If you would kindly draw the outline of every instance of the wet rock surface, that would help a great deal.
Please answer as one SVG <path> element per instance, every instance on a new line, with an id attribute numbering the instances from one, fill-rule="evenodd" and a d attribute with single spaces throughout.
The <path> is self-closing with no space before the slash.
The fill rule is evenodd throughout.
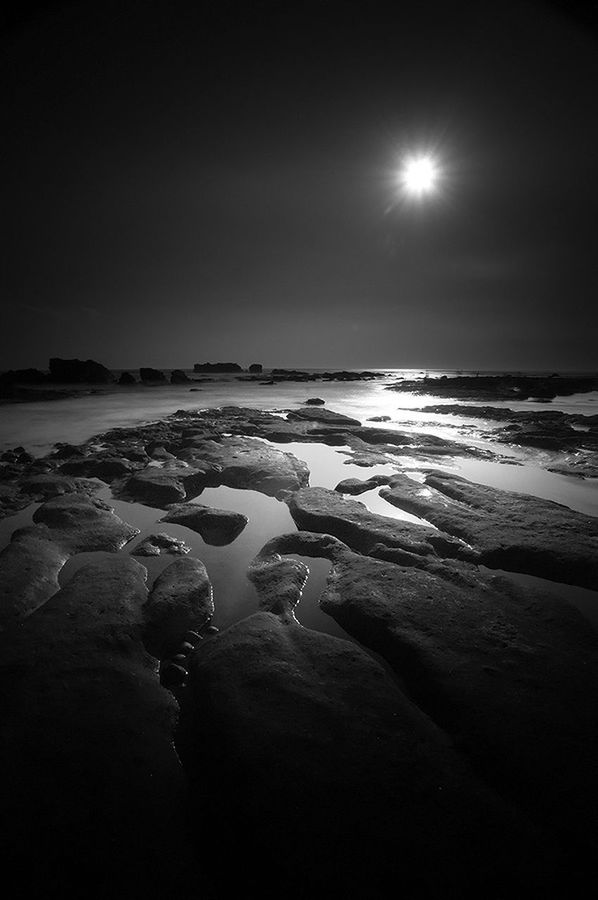
<path id="1" fill-rule="evenodd" d="M 574 608 L 549 596 L 518 588 L 498 577 L 487 576 L 471 565 L 419 557 L 413 566 L 392 564 L 337 549 L 321 607 L 361 642 L 381 654 L 403 680 L 412 699 L 447 733 L 485 782 L 526 811 L 560 846 L 564 856 L 583 868 L 595 854 L 597 777 L 594 758 L 598 737 L 598 720 L 593 697 L 598 681 L 598 641 L 593 630 Z"/>
<path id="2" fill-rule="evenodd" d="M 186 546 L 184 542 L 165 533 L 159 533 L 150 535 L 142 541 L 131 551 L 133 555 L 140 556 L 158 556 L 164 553 L 176 555 L 181 555 L 189 552 L 190 548 Z"/>
<path id="3" fill-rule="evenodd" d="M 144 610 L 145 628 L 144 638 L 150 652 L 158 658 L 162 658 L 175 649 L 183 634 L 190 629 L 195 630 L 208 624 L 214 612 L 214 607 L 211 584 L 205 567 L 200 560 L 192 558 L 181 558 L 172 563 L 157 577 Z"/>
<path id="4" fill-rule="evenodd" d="M 108 896 L 116 887 L 128 897 L 167 896 L 187 864 L 184 819 L 186 780 L 172 744 L 178 708 L 171 694 L 159 685 L 156 660 L 144 649 L 142 608 L 146 598 L 145 569 L 131 558 L 109 558 L 80 569 L 66 587 L 21 626 L 0 637 L 0 690 L 3 712 L 0 757 L 4 779 L 2 812 L 4 865 L 7 872 L 19 872 L 19 889 L 25 897 L 32 891 L 46 892 L 52 884 L 64 896 Z"/>
<path id="5" fill-rule="evenodd" d="M 200 534 L 205 543 L 215 546 L 223 546 L 229 544 L 236 539 L 245 527 L 248 521 L 247 516 L 233 511 L 217 509 L 199 504 L 193 503 L 172 506 L 162 521 L 186 526 Z"/>
<path id="6" fill-rule="evenodd" d="M 598 390 L 598 378 L 581 376 L 567 377 L 554 375 L 549 377 L 516 375 L 488 376 L 427 377 L 414 381 L 402 380 L 386 388 L 389 390 L 454 397 L 465 400 L 524 400 L 529 398 L 552 399 L 558 396 L 570 396 L 576 393 Z"/>
<path id="7" fill-rule="evenodd" d="M 399 878 L 405 890 L 419 889 L 421 896 L 440 896 L 441 888 L 466 868 L 473 889 L 497 877 L 502 888 L 516 880 L 526 883 L 526 862 L 521 850 L 535 858 L 534 840 L 527 828 L 461 761 L 439 729 L 398 689 L 382 667 L 354 644 L 300 627 L 291 615 L 260 611 L 207 641 L 191 656 L 188 687 L 183 698 L 177 748 L 191 780 L 192 800 L 214 820 L 217 831 L 225 827 L 244 873 L 245 889 L 271 895 L 283 877 L 286 893 L 295 898 L 316 891 L 341 897 L 348 889 L 374 898 L 386 895 L 389 877 Z M 248 865 L 266 840 L 268 848 L 267 872 Z M 433 848 L 434 866 L 424 866 L 429 849 Z M 225 884 L 233 877 L 223 870 Z"/>
<path id="8" fill-rule="evenodd" d="M 371 512 L 359 501 L 348 499 L 329 489 L 316 487 L 300 489 L 288 499 L 289 510 L 298 528 L 333 535 L 354 549 L 369 554 L 375 546 L 380 544 L 386 547 L 418 555 L 426 555 L 475 560 L 478 554 L 462 541 L 428 526 L 415 524 L 381 516 Z"/>
<path id="9" fill-rule="evenodd" d="M 425 476 L 424 486 L 403 474 L 392 477 L 388 487 L 380 491 L 381 496 L 393 505 L 424 518 L 445 531 L 470 543 L 480 554 L 480 563 L 491 567 L 537 575 L 554 580 L 595 589 L 598 584 L 598 519 L 584 515 L 560 504 L 531 496 L 480 485 L 449 472 L 434 472 Z"/>

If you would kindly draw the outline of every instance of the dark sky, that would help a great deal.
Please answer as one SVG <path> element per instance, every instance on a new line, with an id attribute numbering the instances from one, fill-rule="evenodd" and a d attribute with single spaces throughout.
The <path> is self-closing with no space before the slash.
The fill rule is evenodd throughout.
<path id="1" fill-rule="evenodd" d="M 597 369 L 598 32 L 585 6 L 544 2 L 492 3 L 263 2 L 187 4 L 122 1 L 118 3 L 27 5 L 5 25 L 2 36 L 4 237 L 0 368 L 46 366 L 49 356 L 94 358 L 111 367 L 190 366 L 197 361 L 261 362 L 265 365 L 589 369 Z M 442 191 L 418 203 L 401 201 L 395 178 L 402 152 L 433 149 L 442 165 Z"/>

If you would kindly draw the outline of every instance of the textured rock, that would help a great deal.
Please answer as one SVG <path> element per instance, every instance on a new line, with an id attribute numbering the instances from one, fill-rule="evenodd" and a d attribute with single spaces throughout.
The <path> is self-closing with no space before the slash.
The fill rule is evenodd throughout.
<path id="1" fill-rule="evenodd" d="M 13 534 L 11 542 L 0 554 L 0 628 L 5 628 L 33 612 L 59 590 L 58 575 L 69 555 L 66 551 L 52 540 L 50 530 L 45 526 L 34 526 L 18 530 Z"/>
<path id="2" fill-rule="evenodd" d="M 233 511 L 218 509 L 193 503 L 176 505 L 170 508 L 167 515 L 160 520 L 185 526 L 199 533 L 206 544 L 220 546 L 228 545 L 238 537 L 245 527 L 248 521 L 247 516 Z"/>
<path id="3" fill-rule="evenodd" d="M 391 480 L 392 476 L 380 475 L 375 475 L 366 480 L 362 480 L 355 478 L 345 479 L 335 486 L 335 491 L 343 494 L 358 495 L 376 488 L 382 485 L 386 485 Z"/>
<path id="4" fill-rule="evenodd" d="M 166 383 L 166 377 L 162 371 L 149 367 L 144 367 L 139 369 L 140 378 L 141 382 L 152 384 L 150 383 L 162 384 Z"/>
<path id="5" fill-rule="evenodd" d="M 161 533 L 148 536 L 131 551 L 134 556 L 158 556 L 162 553 L 181 555 L 189 552 L 190 548 L 186 546 L 184 542 L 165 533 Z"/>
<path id="6" fill-rule="evenodd" d="M 375 545 L 382 543 L 388 547 L 420 555 L 435 555 L 473 560 L 478 556 L 462 541 L 424 525 L 414 524 L 378 515 L 369 511 L 365 505 L 358 501 L 345 498 L 335 491 L 318 487 L 300 489 L 287 500 L 292 517 L 299 528 L 335 536 L 352 548 L 364 553 L 369 553 Z"/>
<path id="7" fill-rule="evenodd" d="M 51 539 L 69 555 L 86 551 L 115 551 L 120 549 L 140 531 L 122 521 L 106 503 L 80 494 L 67 494 L 50 500 L 37 509 L 33 516 L 33 521 L 47 526 Z"/>
<path id="8" fill-rule="evenodd" d="M 388 387 L 387 390 L 402 391 L 421 394 L 429 394 L 467 400 L 523 400 L 529 398 L 538 398 L 549 399 L 558 396 L 569 396 L 575 393 L 598 390 L 598 378 L 581 376 L 567 377 L 552 376 L 548 377 L 536 376 L 504 375 L 502 376 L 482 376 L 428 377 L 414 381 L 404 380 Z"/>
<path id="9" fill-rule="evenodd" d="M 502 803 L 481 784 L 459 758 L 442 733 L 404 696 L 382 667 L 356 645 L 300 627 L 291 614 L 257 613 L 201 644 L 189 660 L 189 683 L 183 696 L 177 748 L 191 779 L 194 800 L 218 832 L 225 827 L 228 847 L 212 846 L 226 884 L 243 871 L 244 889 L 253 897 L 284 879 L 286 896 L 388 896 L 388 882 L 399 883 L 408 896 L 440 897 L 447 884 L 460 883 L 465 874 L 470 887 L 486 896 L 506 896 L 508 884 L 523 886 L 528 856 L 534 859 L 533 844 Z M 267 872 L 250 862 L 268 850 Z M 230 866 L 230 846 L 235 846 L 235 872 Z"/>
<path id="10" fill-rule="evenodd" d="M 531 574 L 558 581 L 593 588 L 598 585 L 598 519 L 577 512 L 557 503 L 527 495 L 476 484 L 452 473 L 434 472 L 425 477 L 425 486 L 404 475 L 394 476 L 388 488 L 380 490 L 381 496 L 394 505 L 427 519 L 438 527 L 470 543 L 480 552 L 480 561 L 487 566 Z"/>
<path id="11" fill-rule="evenodd" d="M 49 498 L 58 496 L 75 491 L 77 487 L 75 480 L 63 475 L 41 473 L 23 478 L 20 482 L 20 488 L 24 493 L 41 496 L 45 498 Z"/>
<path id="12" fill-rule="evenodd" d="M 169 565 L 158 577 L 155 582 L 144 610 L 145 622 L 145 642 L 150 652 L 159 659 L 172 653 L 187 630 L 196 630 L 208 622 L 214 612 L 211 583 L 204 565 L 200 560 L 186 557 L 177 560 Z"/>
<path id="13" fill-rule="evenodd" d="M 85 457 L 70 460 L 60 465 L 60 472 L 64 474 L 97 478 L 106 481 L 110 481 L 130 474 L 137 467 L 126 458 L 115 456 L 102 456 L 90 455 Z"/>
<path id="14" fill-rule="evenodd" d="M 108 896 L 117 884 L 125 897 L 166 896 L 182 872 L 186 850 L 183 830 L 186 781 L 172 743 L 178 707 L 170 693 L 159 686 L 156 660 L 149 656 L 142 643 L 142 605 L 146 599 L 145 569 L 129 557 L 112 557 L 80 569 L 66 587 L 15 631 L 0 637 L 0 693 L 2 709 L 0 763 L 4 777 L 2 810 L 3 870 L 6 877 L 17 876 L 22 896 L 46 892 L 49 884 L 59 885 L 62 896 L 80 896 L 83 884 L 91 897 Z"/>
<path id="15" fill-rule="evenodd" d="M 273 497 L 280 489 L 295 490 L 308 483 L 309 471 L 305 463 L 289 453 L 285 453 L 258 440 L 244 437 L 231 436 L 223 437 L 219 441 L 199 439 L 190 440 L 187 447 L 177 452 L 177 456 L 195 466 L 211 466 L 213 470 L 220 470 L 214 477 L 212 484 L 220 484 L 236 488 L 256 490 Z"/>
<path id="16" fill-rule="evenodd" d="M 207 468 L 190 467 L 182 464 L 176 467 L 164 468 L 150 466 L 138 472 L 127 480 L 120 493 L 124 496 L 132 498 L 159 508 L 163 508 L 173 503 L 199 495 L 206 486 L 214 483 L 213 473 Z"/>
<path id="17" fill-rule="evenodd" d="M 360 426 L 361 424 L 358 420 L 341 414 L 328 409 L 314 408 L 309 409 L 301 408 L 289 412 L 287 417 L 289 421 L 304 421 L 337 426 Z"/>
<path id="18" fill-rule="evenodd" d="M 448 732 L 482 777 L 534 818 L 540 828 L 547 828 L 547 838 L 571 857 L 572 870 L 595 858 L 598 829 L 598 771 L 594 762 L 598 743 L 598 717 L 595 700 L 598 683 L 598 637 L 576 610 L 552 597 L 517 588 L 503 578 L 489 576 L 466 564 L 418 558 L 415 567 L 391 564 L 348 552 L 337 555 L 320 605 L 349 633 L 387 659 L 419 706 Z"/>

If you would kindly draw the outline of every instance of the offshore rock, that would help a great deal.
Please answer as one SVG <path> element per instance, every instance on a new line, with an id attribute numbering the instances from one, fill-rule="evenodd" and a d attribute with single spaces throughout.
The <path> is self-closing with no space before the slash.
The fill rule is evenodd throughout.
<path id="1" fill-rule="evenodd" d="M 419 558 L 416 567 L 387 563 L 349 552 L 337 553 L 320 606 L 348 632 L 388 660 L 419 707 L 447 732 L 485 781 L 531 816 L 557 854 L 564 853 L 564 868 L 570 878 L 595 858 L 598 841 L 598 771 L 595 764 L 598 732 L 595 698 L 598 687 L 598 638 L 590 626 L 573 607 L 546 594 L 516 587 L 506 579 L 483 574 L 471 565 Z"/>
<path id="2" fill-rule="evenodd" d="M 465 765 L 439 729 L 400 690 L 381 665 L 355 644 L 301 627 L 288 610 L 278 615 L 263 610 L 203 642 L 189 658 L 189 682 L 181 701 L 181 723 L 176 746 L 191 780 L 192 798 L 218 834 L 224 827 L 229 838 L 226 849 L 215 843 L 211 848 L 224 879 L 233 880 L 228 847 L 235 846 L 236 866 L 244 871 L 244 887 L 251 897 L 285 881 L 285 893 L 293 898 L 309 896 L 387 896 L 389 880 L 400 884 L 409 896 L 441 897 L 446 884 L 460 883 L 465 876 L 472 892 L 495 897 L 508 895 L 508 885 L 525 886 L 528 861 L 536 862 L 532 835 Z M 268 850 L 267 871 L 250 863 L 262 852 L 266 839 Z"/>
<path id="3" fill-rule="evenodd" d="M 111 372 L 101 364 L 91 359 L 83 361 L 75 359 L 50 358 L 49 363 L 49 381 L 63 383 L 80 383 L 103 384 L 112 383 L 115 379 Z"/>
<path id="4" fill-rule="evenodd" d="M 417 555 L 428 555 L 471 560 L 477 560 L 478 554 L 462 541 L 428 526 L 410 523 L 372 513 L 359 501 L 347 499 L 335 491 L 318 487 L 308 487 L 298 491 L 287 500 L 289 509 L 298 528 L 335 536 L 354 550 L 367 554 L 378 544 Z"/>
<path id="5" fill-rule="evenodd" d="M 194 373 L 241 373 L 243 370 L 239 364 L 235 363 L 196 363 L 194 366 Z"/>
<path id="6" fill-rule="evenodd" d="M 170 382 L 173 384 L 187 384 L 191 381 L 184 371 L 176 369 L 171 372 Z"/>
<path id="7" fill-rule="evenodd" d="M 214 546 L 223 546 L 232 543 L 244 529 L 248 521 L 248 517 L 235 511 L 217 509 L 199 504 L 192 503 L 176 505 L 170 508 L 167 515 L 160 520 L 185 526 L 199 533 L 206 544 Z"/>
<path id="8" fill-rule="evenodd" d="M 555 502 L 474 483 L 448 472 L 434 472 L 425 476 L 424 486 L 405 475 L 394 476 L 388 487 L 380 491 L 380 495 L 395 506 L 425 518 L 438 527 L 468 542 L 479 551 L 481 563 L 490 567 L 525 573 L 594 589 L 598 583 L 598 519 L 577 512 Z"/>
<path id="9" fill-rule="evenodd" d="M 166 383 L 166 378 L 164 374 L 161 370 L 154 369 L 150 367 L 139 368 L 140 380 L 145 384 L 162 384 Z"/>
<path id="10" fill-rule="evenodd" d="M 388 387 L 387 390 L 404 391 L 420 394 L 428 394 L 453 397 L 465 400 L 524 400 L 530 398 L 552 399 L 557 396 L 569 396 L 575 393 L 598 390 L 598 378 L 581 376 L 565 377 L 554 375 L 548 377 L 515 375 L 479 376 L 427 377 L 420 380 L 410 381 L 404 380 Z"/>
<path id="11" fill-rule="evenodd" d="M 199 629 L 209 621 L 215 611 L 212 596 L 212 587 L 205 567 L 200 560 L 192 558 L 182 558 L 170 564 L 157 578 L 144 609 L 145 628 L 144 637 L 146 645 L 150 653 L 160 659 L 174 652 L 186 631 Z"/>
<path id="12" fill-rule="evenodd" d="M 107 897 L 117 884 L 126 897 L 166 897 L 187 863 L 183 826 L 187 782 L 172 744 L 178 707 L 171 694 L 159 685 L 156 660 L 147 653 L 142 642 L 142 608 L 146 598 L 145 569 L 129 557 L 111 557 L 81 568 L 58 594 L 18 628 L 0 638 L 0 696 L 3 712 L 0 763 L 4 777 L 2 812 L 4 876 L 16 878 L 23 895 L 44 894 L 49 884 L 58 884 L 63 897 L 80 896 L 83 884 L 90 897 Z"/>

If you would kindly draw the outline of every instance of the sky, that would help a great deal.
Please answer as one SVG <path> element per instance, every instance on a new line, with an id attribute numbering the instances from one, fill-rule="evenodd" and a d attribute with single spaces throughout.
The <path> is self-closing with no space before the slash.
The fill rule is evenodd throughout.
<path id="1" fill-rule="evenodd" d="M 110 367 L 190 367 L 196 362 L 236 361 L 274 366 L 596 370 L 598 329 L 596 219 L 598 208 L 598 30 L 586 4 L 543 2 L 491 3 L 269 2 L 169 3 L 109 1 L 102 4 L 23 4 L 2 27 L 3 268 L 1 293 L 0 368 L 45 367 L 50 356 L 93 358 Z M 397 176 L 406 154 L 433 154 L 439 168 L 438 190 L 420 198 L 406 197 Z"/>

